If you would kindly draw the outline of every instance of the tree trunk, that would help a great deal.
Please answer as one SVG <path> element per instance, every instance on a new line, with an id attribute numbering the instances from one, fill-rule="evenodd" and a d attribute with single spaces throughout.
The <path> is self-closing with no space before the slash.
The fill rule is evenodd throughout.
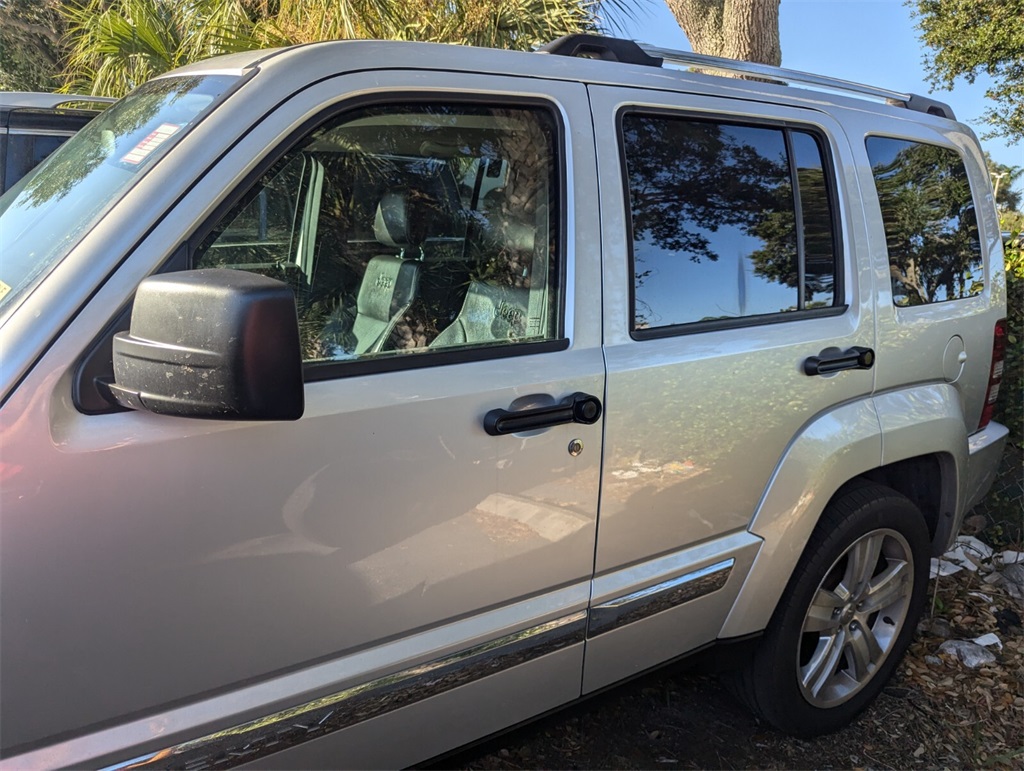
<path id="1" fill-rule="evenodd" d="M 688 38 L 694 51 L 698 53 L 768 64 L 777 66 L 781 64 L 781 50 L 779 38 L 779 0 L 665 0 Z"/>

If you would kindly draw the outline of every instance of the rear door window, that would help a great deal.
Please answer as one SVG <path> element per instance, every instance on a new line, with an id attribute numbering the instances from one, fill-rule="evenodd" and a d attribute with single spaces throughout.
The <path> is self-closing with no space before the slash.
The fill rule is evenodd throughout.
<path id="1" fill-rule="evenodd" d="M 775 126 L 751 125 L 669 115 L 627 114 L 622 117 L 623 148 L 630 196 L 634 298 L 633 334 L 636 338 L 715 325 L 730 326 L 781 319 L 797 313 L 836 306 L 841 296 L 837 284 L 837 254 L 832 196 L 821 142 L 813 132 Z"/>
<path id="2" fill-rule="evenodd" d="M 36 134 L 17 132 L 12 131 L 9 136 L 5 165 L 4 185 L 8 187 L 21 178 L 30 170 L 41 162 L 69 138 L 73 134 Z"/>

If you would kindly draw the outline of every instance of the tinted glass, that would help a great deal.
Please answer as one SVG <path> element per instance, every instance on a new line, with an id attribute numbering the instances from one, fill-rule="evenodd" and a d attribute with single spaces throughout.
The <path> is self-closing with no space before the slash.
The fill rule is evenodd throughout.
<path id="1" fill-rule="evenodd" d="M 539 109 L 437 104 L 375 107 L 344 115 L 319 128 L 288 151 L 212 232 L 194 256 L 195 267 L 238 267 L 283 279 L 295 290 L 305 359 L 310 362 L 374 358 L 404 352 L 501 345 L 548 340 L 558 336 L 556 161 L 556 128 L 548 112 Z"/>
<path id="2" fill-rule="evenodd" d="M 5 186 L 11 186 L 44 159 L 69 138 L 68 136 L 19 134 L 11 133 L 8 142 L 8 151 L 6 163 Z"/>
<path id="3" fill-rule="evenodd" d="M 791 135 L 791 142 L 798 181 L 803 227 L 804 271 L 804 308 L 830 307 L 835 299 L 836 254 L 833 231 L 833 216 L 826 177 L 822 162 L 822 152 L 818 142 L 812 135 L 794 131 Z"/>
<path id="4" fill-rule="evenodd" d="M 623 120 L 623 139 L 632 214 L 635 303 L 634 329 L 640 329 L 780 313 L 805 307 L 800 290 L 799 240 L 811 245 L 814 259 L 804 293 L 808 305 L 831 304 L 834 281 L 831 217 L 820 152 L 814 139 L 804 134 L 796 147 L 797 174 L 806 192 L 803 238 L 798 240 L 793 177 L 785 130 L 662 116 L 626 115 Z"/>
<path id="5" fill-rule="evenodd" d="M 866 142 L 880 203 L 889 258 L 894 303 L 899 306 L 911 306 L 958 299 L 978 294 L 983 289 L 983 265 L 976 217 L 966 170 L 958 153 L 952 149 L 900 139 L 869 137 Z"/>

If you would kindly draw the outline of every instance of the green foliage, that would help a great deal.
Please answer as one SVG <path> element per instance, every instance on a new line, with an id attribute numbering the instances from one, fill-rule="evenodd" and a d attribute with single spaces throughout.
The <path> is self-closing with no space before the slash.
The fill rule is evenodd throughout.
<path id="1" fill-rule="evenodd" d="M 589 0 L 452 0 L 443 3 L 430 0 L 280 0 L 275 13 L 267 14 L 257 31 L 268 39 L 292 43 L 312 42 L 317 40 L 362 38 L 427 41 L 526 50 L 565 34 L 597 30 L 596 3 Z"/>
<path id="2" fill-rule="evenodd" d="M 995 190 L 997 207 L 1002 211 L 1017 212 L 1021 208 L 1022 196 L 1021 190 L 1015 189 L 1016 184 L 1024 175 L 1024 167 L 1011 166 L 995 162 L 986 151 L 984 155 L 987 170 Z"/>
<path id="3" fill-rule="evenodd" d="M 918 18 L 923 42 L 936 52 L 924 58 L 932 84 L 938 87 L 950 88 L 960 76 L 972 84 L 980 73 L 991 76 L 995 83 L 985 94 L 995 106 L 986 111 L 985 118 L 993 128 L 991 135 L 1019 140 L 1024 138 L 1024 21 L 1024 0 L 906 0 Z"/>
<path id="4" fill-rule="evenodd" d="M 1001 213 L 1001 228 L 1003 232 L 1024 231 L 1024 214 L 1020 211 L 1005 211 Z"/>
<path id="5" fill-rule="evenodd" d="M 161 72 L 222 53 L 335 39 L 365 38 L 441 42 L 526 50 L 565 34 L 597 30 L 597 0 L 452 0 L 443 3 L 432 0 L 68 0 L 62 12 L 67 23 L 69 52 L 64 72 L 64 90 L 119 96 Z M 611 5 L 621 13 L 626 0 Z"/>
<path id="6" fill-rule="evenodd" d="M 1019 228 L 1012 232 L 1009 246 L 1005 250 L 1007 285 L 1007 313 L 1009 333 L 1003 380 L 996 409 L 997 418 L 1011 429 L 1011 441 L 1020 444 L 1024 439 L 1024 249 L 1021 241 L 1023 237 Z"/>
<path id="7" fill-rule="evenodd" d="M 252 34 L 253 21 L 240 0 L 75 0 L 61 10 L 68 24 L 69 51 L 64 73 L 64 91 L 120 97 L 160 73 L 210 56 L 259 47 L 259 41 Z"/>
<path id="8" fill-rule="evenodd" d="M 50 91 L 58 86 L 59 59 L 61 52 L 60 40 L 64 27 L 59 11 L 61 0 L 0 0 L 0 90 L 27 91 Z"/>

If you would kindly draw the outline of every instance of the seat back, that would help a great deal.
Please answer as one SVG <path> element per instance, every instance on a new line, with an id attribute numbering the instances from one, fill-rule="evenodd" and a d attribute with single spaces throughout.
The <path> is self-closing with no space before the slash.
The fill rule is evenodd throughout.
<path id="1" fill-rule="evenodd" d="M 525 339 L 527 335 L 529 292 L 527 288 L 491 284 L 475 280 L 470 283 L 462 308 L 453 323 L 443 330 L 433 342 L 431 347 L 439 347 Z"/>
<path id="2" fill-rule="evenodd" d="M 369 261 L 357 298 L 357 311 L 353 325 L 353 334 L 356 340 L 355 354 L 372 353 L 381 350 L 395 324 L 403 315 L 415 298 L 419 276 L 420 265 L 417 261 L 404 259 L 398 256 L 382 255 L 373 258 Z"/>
<path id="3" fill-rule="evenodd" d="M 374 224 L 375 239 L 383 245 L 402 249 L 401 255 L 377 255 L 369 260 L 359 288 L 352 331 L 355 338 L 355 354 L 373 353 L 382 350 L 396 324 L 404 315 L 416 297 L 421 270 L 420 260 L 405 258 L 406 251 L 415 247 L 417 256 L 424 226 L 422 214 L 408 191 L 390 191 L 384 195 L 377 209 Z"/>

